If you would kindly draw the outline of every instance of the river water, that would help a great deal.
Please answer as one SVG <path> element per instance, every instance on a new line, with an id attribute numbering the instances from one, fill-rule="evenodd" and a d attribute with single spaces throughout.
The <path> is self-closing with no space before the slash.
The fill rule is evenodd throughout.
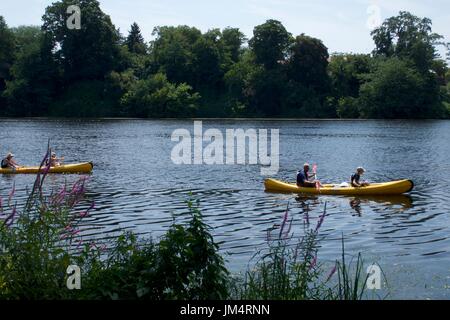
<path id="1" fill-rule="evenodd" d="M 296 172 L 305 161 L 318 164 L 319 178 L 325 182 L 342 182 L 347 180 L 357 166 L 363 165 L 367 170 L 365 179 L 376 182 L 408 178 L 414 180 L 415 188 L 409 196 L 368 198 L 325 196 L 309 198 L 265 192 L 259 165 L 176 165 L 171 160 L 171 152 L 176 143 L 170 140 L 173 130 L 183 128 L 193 132 L 193 120 L 94 120 L 0 119 L 0 129 L 3 137 L 0 152 L 14 151 L 18 162 L 29 165 L 38 163 L 44 155 L 48 139 L 55 150 L 69 162 L 93 161 L 95 166 L 88 184 L 88 196 L 97 206 L 83 226 L 85 237 L 107 239 L 124 230 L 131 230 L 144 236 L 160 237 L 173 221 L 182 222 L 187 220 L 186 200 L 192 197 L 199 200 L 206 221 L 210 226 L 230 269 L 237 272 L 245 270 L 250 259 L 256 251 L 266 247 L 267 230 L 280 223 L 289 202 L 294 235 L 302 235 L 305 219 L 304 208 L 309 205 L 311 222 L 313 226 L 327 203 L 327 214 L 320 233 L 322 238 L 319 260 L 327 264 L 340 257 L 341 239 L 344 235 L 346 252 L 351 256 L 361 252 L 367 262 L 377 262 L 387 277 L 390 297 L 396 299 L 413 298 L 450 298 L 450 207 L 448 194 L 450 179 L 450 121 L 316 121 L 203 120 L 203 129 L 216 128 L 225 134 L 226 129 L 279 129 L 280 155 L 280 170 L 272 177 L 294 181 Z M 15 183 L 18 202 L 26 196 L 26 188 L 31 186 L 34 177 L 25 175 L 5 176 L 0 177 L 0 193 L 4 198 Z M 51 175 L 47 181 L 49 187 L 56 188 L 65 182 L 72 183 L 79 177 L 72 175 Z"/>

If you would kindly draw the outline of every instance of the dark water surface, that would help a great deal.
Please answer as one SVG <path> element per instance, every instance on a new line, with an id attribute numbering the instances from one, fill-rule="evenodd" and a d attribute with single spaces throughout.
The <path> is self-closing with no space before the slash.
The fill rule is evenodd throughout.
<path id="1" fill-rule="evenodd" d="M 339 257 L 342 233 L 345 238 L 347 252 L 352 255 L 363 252 L 366 262 L 376 262 L 381 265 L 389 281 L 391 298 L 450 298 L 450 220 L 449 216 L 450 152 L 450 121 L 242 121 L 220 120 L 203 122 L 204 129 L 215 128 L 221 130 L 241 128 L 269 129 L 276 128 L 280 130 L 280 170 L 276 178 L 293 180 L 297 169 L 306 161 L 318 163 L 319 179 L 339 183 L 346 180 L 357 166 L 362 165 L 367 169 L 366 179 L 373 181 L 384 181 L 407 178 L 414 180 L 416 187 L 410 196 L 367 198 L 324 196 L 296 200 L 294 195 L 265 193 L 259 165 L 176 165 L 171 162 L 170 154 L 175 143 L 170 138 L 174 129 L 183 128 L 193 131 L 193 121 L 157 120 L 148 121 L 130 120 L 15 120 L 1 119 L 0 126 L 2 137 L 0 152 L 13 151 L 22 164 L 37 164 L 45 152 L 48 137 L 58 153 L 65 156 L 66 162 L 94 161 L 95 165 L 88 187 L 88 196 L 96 202 L 96 208 L 86 223 L 85 235 L 103 239 L 127 228 L 141 234 L 156 237 L 162 234 L 175 219 L 180 222 L 187 218 L 185 202 L 191 191 L 195 198 L 200 199 L 206 222 L 214 228 L 213 233 L 228 261 L 228 266 L 235 271 L 243 271 L 254 252 L 264 247 L 267 230 L 280 223 L 288 201 L 294 218 L 293 232 L 300 235 L 303 229 L 305 204 L 310 206 L 313 225 L 327 201 L 328 211 L 321 232 L 323 240 L 319 256 L 320 261 L 330 262 Z M 5 198 L 14 182 L 19 200 L 25 196 L 26 187 L 31 185 L 33 176 L 0 176 L 0 194 Z M 55 187 L 67 182 L 74 182 L 77 177 L 69 175 L 51 175 L 47 182 Z"/>

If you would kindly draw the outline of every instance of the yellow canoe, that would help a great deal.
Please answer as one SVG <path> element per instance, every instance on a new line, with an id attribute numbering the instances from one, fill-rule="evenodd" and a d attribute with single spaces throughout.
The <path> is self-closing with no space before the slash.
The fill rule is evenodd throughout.
<path id="1" fill-rule="evenodd" d="M 414 183 L 410 180 L 402 180 L 383 183 L 375 183 L 368 185 L 370 186 L 355 188 L 357 187 L 341 187 L 338 185 L 329 184 L 323 185 L 320 189 L 312 188 L 299 187 L 295 184 L 280 181 L 273 179 L 265 179 L 265 187 L 266 191 L 278 192 L 295 193 L 315 194 L 332 195 L 397 195 L 409 192 L 414 188 Z"/>
<path id="2" fill-rule="evenodd" d="M 87 163 L 67 164 L 50 168 L 49 173 L 90 173 L 93 169 L 93 162 L 85 162 Z M 39 167 L 21 167 L 17 169 L 0 169 L 0 174 L 35 174 L 39 172 Z M 41 171 L 45 170 L 41 167 Z"/>

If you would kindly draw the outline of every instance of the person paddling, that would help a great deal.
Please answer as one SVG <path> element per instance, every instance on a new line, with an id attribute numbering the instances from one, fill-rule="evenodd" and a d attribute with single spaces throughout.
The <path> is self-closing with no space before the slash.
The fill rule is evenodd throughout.
<path id="1" fill-rule="evenodd" d="M 309 163 L 305 163 L 303 167 L 303 170 L 298 171 L 297 174 L 297 186 L 301 187 L 314 188 L 316 187 L 318 183 L 321 184 L 316 180 L 311 178 L 315 178 L 316 174 L 314 173 L 310 175 L 309 173 L 310 167 Z"/>
<path id="2" fill-rule="evenodd" d="M 61 165 L 61 161 L 65 158 L 58 158 L 55 152 L 52 152 L 51 155 L 50 160 L 49 158 L 50 163 L 50 167 L 60 166 Z M 48 162 L 47 163 L 48 165 Z"/>
<path id="3" fill-rule="evenodd" d="M 359 167 L 356 169 L 356 173 L 351 176 L 351 185 L 354 187 L 362 187 L 369 186 L 369 183 L 365 181 L 360 182 L 361 176 L 365 173 L 365 169 L 361 167 Z"/>
<path id="4" fill-rule="evenodd" d="M 8 168 L 12 169 L 16 169 L 20 167 L 19 166 L 16 161 L 12 158 L 14 158 L 14 153 L 13 155 L 10 151 L 5 158 L 1 160 L 1 168 L 4 169 Z"/>

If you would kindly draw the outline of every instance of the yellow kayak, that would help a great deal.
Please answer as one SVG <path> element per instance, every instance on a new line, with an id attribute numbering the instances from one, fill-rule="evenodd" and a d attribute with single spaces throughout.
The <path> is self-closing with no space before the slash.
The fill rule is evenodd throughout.
<path id="1" fill-rule="evenodd" d="M 296 184 L 288 183 L 273 179 L 265 179 L 265 187 L 266 191 L 293 193 L 333 195 L 397 195 L 409 192 L 413 189 L 414 183 L 410 180 L 402 180 L 383 183 L 375 183 L 368 185 L 370 186 L 355 188 L 357 187 L 340 187 L 339 185 L 329 184 L 323 185 L 320 189 L 312 188 L 298 187 Z"/>
<path id="2" fill-rule="evenodd" d="M 49 173 L 90 173 L 93 168 L 93 162 L 87 162 L 85 163 L 69 164 L 52 167 L 50 168 Z M 17 169 L 0 169 L 0 174 L 35 174 L 39 172 L 39 167 L 21 167 Z M 41 171 L 45 169 L 41 168 Z"/>

